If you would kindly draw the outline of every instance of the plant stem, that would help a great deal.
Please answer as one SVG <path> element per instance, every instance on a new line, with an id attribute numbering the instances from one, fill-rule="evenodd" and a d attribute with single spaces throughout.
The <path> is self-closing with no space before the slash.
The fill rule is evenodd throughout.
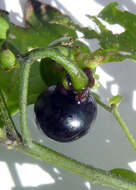
<path id="1" fill-rule="evenodd" d="M 109 106 L 103 103 L 100 99 L 100 98 L 96 93 L 92 92 L 91 92 L 95 98 L 96 102 L 102 107 L 109 112 L 113 111 L 111 110 L 113 109 Z"/>
<path id="2" fill-rule="evenodd" d="M 118 108 L 114 108 L 112 113 L 115 118 L 121 127 L 124 133 L 128 139 L 132 146 L 135 151 L 136 151 L 136 142 L 129 130 L 127 126 L 122 118 L 119 113 L 117 109 Z"/>
<path id="3" fill-rule="evenodd" d="M 71 40 L 75 40 L 77 39 L 73 39 L 70 37 L 62 37 L 60 38 L 59 38 L 55 40 L 48 45 L 48 47 L 53 47 L 59 45 L 59 44 L 67 42 L 68 44 Z"/>
<path id="4" fill-rule="evenodd" d="M 20 112 L 20 124 L 21 132 L 23 139 L 24 144 L 28 144 L 30 145 L 32 141 L 31 136 L 29 130 L 27 126 L 27 122 L 26 111 L 27 102 L 28 86 L 29 75 L 31 64 L 21 64 L 20 79 L 20 94 L 19 98 L 20 98 L 19 102 Z"/>
<path id="5" fill-rule="evenodd" d="M 55 151 L 41 145 L 33 141 L 31 149 L 28 149 L 23 147 L 19 145 L 17 148 L 18 150 L 27 154 L 37 159 L 47 162 L 56 166 L 57 167 L 62 168 L 74 174 L 76 174 L 82 177 L 87 180 L 94 182 L 92 183 L 97 183 L 102 185 L 114 188 L 120 190 L 135 190 L 136 188 L 136 183 L 129 181 L 121 177 L 114 175 L 109 172 L 99 169 L 89 165 L 87 165 L 75 160 L 68 157 Z"/>
<path id="6" fill-rule="evenodd" d="M 114 108 L 110 107 L 102 102 L 99 97 L 96 96 L 94 92 L 94 94 L 96 102 L 100 105 L 106 110 L 112 113 L 112 114 L 121 127 L 125 135 L 129 141 L 135 151 L 136 151 L 136 142 L 132 135 L 123 119 L 120 115 L 116 107 L 113 106 L 113 107 Z"/>
<path id="7" fill-rule="evenodd" d="M 4 96 L 1 90 L 0 91 L 0 120 L 2 123 L 6 130 L 7 139 L 9 135 L 10 137 L 11 138 L 15 140 L 19 143 L 21 140 L 20 136 L 17 130 L 16 129 L 16 128 L 12 119 L 8 110 Z"/>
<path id="8" fill-rule="evenodd" d="M 87 85 L 88 81 L 88 79 L 86 75 L 80 67 L 76 64 L 75 64 L 70 60 L 66 57 L 64 57 L 62 53 L 60 51 L 61 47 L 57 46 L 58 47 L 50 48 L 41 48 L 35 49 L 31 51 L 26 54 L 25 55 L 24 60 L 26 64 L 28 64 L 32 63 L 38 59 L 46 58 L 47 57 L 52 59 L 62 66 L 68 73 L 70 76 L 72 83 L 73 86 L 75 90 L 79 91 L 84 89 Z"/>

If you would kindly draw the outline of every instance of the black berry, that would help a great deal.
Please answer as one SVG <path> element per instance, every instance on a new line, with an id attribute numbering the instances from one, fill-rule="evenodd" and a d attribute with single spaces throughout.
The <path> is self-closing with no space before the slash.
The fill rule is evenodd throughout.
<path id="1" fill-rule="evenodd" d="M 86 98 L 80 100 L 80 96 L 76 96 L 78 95 L 72 91 L 68 91 L 63 89 L 58 86 L 54 85 L 46 89 L 38 98 L 35 104 L 34 111 L 35 111 L 36 121 L 37 124 L 48 137 L 57 141 L 62 142 L 68 142 L 73 141 L 79 138 L 87 133 L 90 128 L 93 121 L 96 118 L 97 110 L 96 104 L 92 95 L 90 95 L 87 90 L 86 93 Z M 76 98 L 79 97 L 78 99 Z"/>

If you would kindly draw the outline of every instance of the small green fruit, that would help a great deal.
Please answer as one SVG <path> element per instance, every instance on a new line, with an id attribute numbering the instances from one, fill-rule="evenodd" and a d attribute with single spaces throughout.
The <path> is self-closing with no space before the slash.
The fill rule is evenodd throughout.
<path id="1" fill-rule="evenodd" d="M 14 54 L 8 49 L 4 50 L 3 49 L 0 53 L 0 66 L 5 70 L 10 70 L 14 68 L 16 64 L 16 58 Z"/>

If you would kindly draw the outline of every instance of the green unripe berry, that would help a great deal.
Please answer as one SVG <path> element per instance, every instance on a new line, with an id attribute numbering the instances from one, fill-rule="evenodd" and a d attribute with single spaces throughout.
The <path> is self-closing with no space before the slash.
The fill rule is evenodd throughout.
<path id="1" fill-rule="evenodd" d="M 16 58 L 14 54 L 8 49 L 4 50 L 3 49 L 0 53 L 0 66 L 5 70 L 10 70 L 14 68 L 16 64 Z"/>

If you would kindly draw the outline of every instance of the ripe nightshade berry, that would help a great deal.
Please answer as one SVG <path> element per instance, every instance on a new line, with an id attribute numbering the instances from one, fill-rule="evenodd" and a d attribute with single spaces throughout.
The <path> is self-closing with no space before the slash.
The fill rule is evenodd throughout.
<path id="1" fill-rule="evenodd" d="M 88 90 L 85 91 L 85 95 L 81 96 L 71 90 L 66 90 L 63 88 L 57 85 L 58 86 L 54 85 L 48 88 L 42 93 L 40 95 L 37 99 L 34 109 L 36 118 L 36 122 L 39 128 L 50 138 L 57 141 L 62 142 L 68 142 L 73 141 L 85 135 L 89 130 L 93 121 L 95 120 L 97 112 L 97 108 L 93 96 L 89 94 Z M 83 99 L 81 98 L 84 97 Z"/>

